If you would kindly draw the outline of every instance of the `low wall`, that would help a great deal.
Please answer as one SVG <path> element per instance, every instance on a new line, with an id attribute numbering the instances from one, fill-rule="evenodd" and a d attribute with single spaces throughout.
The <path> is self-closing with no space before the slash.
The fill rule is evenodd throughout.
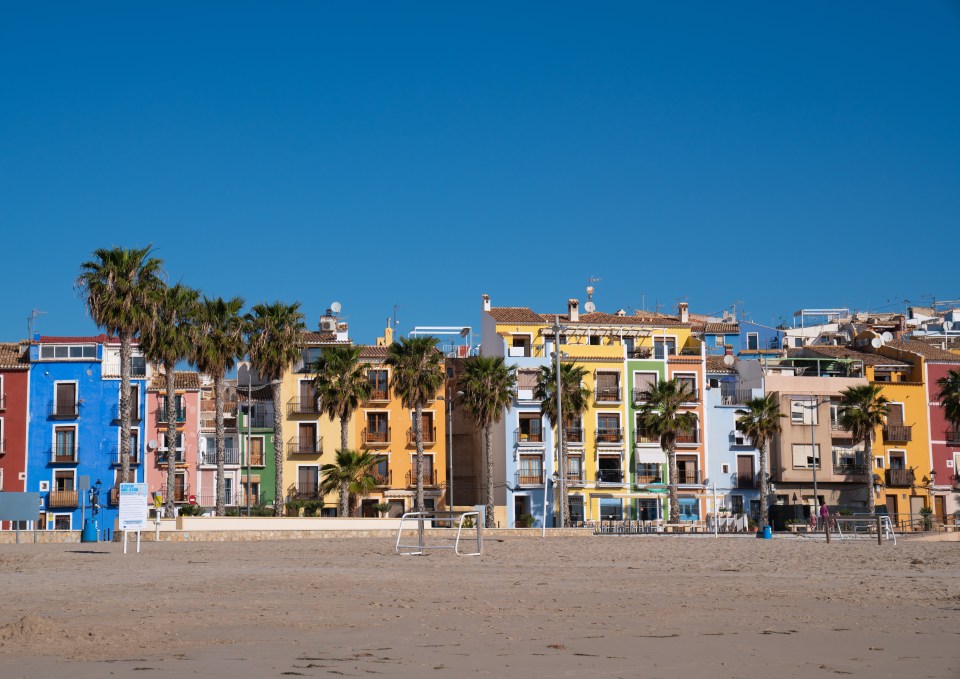
<path id="1" fill-rule="evenodd" d="M 45 544 L 56 543 L 80 543 L 81 531 L 77 530 L 38 530 L 36 533 L 36 542 Z M 0 531 L 0 544 L 13 544 L 17 542 L 17 535 L 16 531 L 8 530 L 6 531 Z M 34 531 L 20 531 L 19 536 L 19 540 L 20 544 L 32 544 L 34 541 Z"/>

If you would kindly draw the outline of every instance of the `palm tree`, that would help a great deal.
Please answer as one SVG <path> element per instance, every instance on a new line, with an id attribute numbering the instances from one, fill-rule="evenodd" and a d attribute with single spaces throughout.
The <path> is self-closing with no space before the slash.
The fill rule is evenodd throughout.
<path id="1" fill-rule="evenodd" d="M 275 516 L 282 516 L 284 509 L 284 498 L 282 474 L 283 462 L 283 452 L 281 396 L 281 378 L 287 370 L 300 356 L 301 335 L 305 328 L 303 315 L 300 311 L 300 303 L 286 304 L 279 301 L 272 304 L 258 304 L 245 316 L 248 349 L 252 365 L 262 379 L 270 380 L 273 405 L 275 464 L 275 489 L 274 510 Z"/>
<path id="2" fill-rule="evenodd" d="M 678 435 L 693 433 L 697 427 L 697 418 L 695 414 L 682 410 L 682 405 L 694 400 L 689 383 L 675 379 L 659 381 L 649 387 L 641 397 L 645 402 L 639 410 L 638 427 L 644 434 L 659 437 L 661 448 L 667 455 L 669 480 L 668 489 L 670 519 L 675 522 L 679 516 L 678 475 L 676 452 L 676 443 Z"/>
<path id="3" fill-rule="evenodd" d="M 348 432 L 351 415 L 361 402 L 370 396 L 371 387 L 367 372 L 367 365 L 360 362 L 361 346 L 336 346 L 324 350 L 311 368 L 316 374 L 314 384 L 320 409 L 332 419 L 339 418 L 341 427 L 341 435 L 340 450 L 348 449 Z"/>
<path id="4" fill-rule="evenodd" d="M 329 463 L 322 466 L 321 471 L 323 479 L 319 488 L 324 495 L 335 491 L 339 491 L 340 516 L 350 516 L 351 495 L 362 495 L 373 489 L 376 485 L 376 480 L 370 470 L 377 464 L 378 456 L 368 451 L 361 452 L 345 449 L 336 450 L 336 463 Z"/>
<path id="5" fill-rule="evenodd" d="M 152 246 L 140 249 L 99 249 L 93 252 L 93 259 L 81 264 L 81 272 L 74 285 L 84 298 L 88 312 L 96 324 L 111 334 L 116 334 L 120 341 L 120 424 L 122 432 L 130 432 L 132 425 L 131 400 L 131 365 L 133 341 L 137 334 L 148 328 L 152 320 L 148 299 L 162 284 L 162 260 L 150 257 Z M 121 482 L 130 481 L 130 436 L 120 436 Z"/>
<path id="6" fill-rule="evenodd" d="M 944 410 L 945 419 L 949 422 L 953 429 L 956 436 L 960 429 L 960 370 L 949 370 L 946 376 L 938 379 L 937 383 L 940 388 L 938 396 Z M 960 470 L 955 470 L 956 473 L 960 474 Z"/>
<path id="7" fill-rule="evenodd" d="M 433 337 L 416 337 L 412 338 L 401 338 L 389 346 L 385 363 L 393 368 L 391 383 L 394 394 L 401 398 L 404 408 L 414 408 L 414 421 L 413 426 L 416 445 L 416 511 L 424 512 L 423 473 L 423 447 L 422 412 L 424 407 L 429 401 L 434 400 L 444 384 L 443 356 L 437 348 L 438 339 Z"/>
<path id="8" fill-rule="evenodd" d="M 175 406 L 176 391 L 175 382 L 177 361 L 190 358 L 193 351 L 194 325 L 198 304 L 199 292 L 179 283 L 173 286 L 162 288 L 155 293 L 153 303 L 155 321 L 151 328 L 142 334 L 141 339 L 145 355 L 151 360 L 163 365 L 165 376 L 167 475 L 165 504 L 168 517 L 173 515 L 174 501 L 177 425 L 177 414 Z"/>
<path id="9" fill-rule="evenodd" d="M 569 510 L 567 492 L 566 427 L 558 423 L 557 408 L 557 372 L 555 366 L 541 366 L 533 398 L 541 402 L 541 411 L 557 428 L 557 460 L 559 468 L 559 490 L 558 495 L 560 527 L 565 527 L 569 522 Z M 575 420 L 585 412 L 589 404 L 590 392 L 583 384 L 587 369 L 573 363 L 560 363 L 560 372 L 561 414 L 566 419 Z"/>
<path id="10" fill-rule="evenodd" d="M 214 381 L 215 409 L 216 481 L 216 514 L 222 517 L 225 513 L 225 440 L 223 387 L 226 372 L 234 368 L 236 360 L 243 357 L 245 351 L 243 318 L 240 314 L 244 301 L 240 298 L 225 300 L 221 298 L 212 299 L 204 297 L 198 309 L 192 360 L 201 372 L 212 375 Z"/>
<path id="11" fill-rule="evenodd" d="M 875 511 L 874 480 L 873 467 L 872 446 L 876 428 L 884 425 L 889 409 L 889 401 L 882 393 L 882 387 L 876 383 L 851 387 L 842 392 L 839 413 L 839 424 L 852 433 L 854 442 L 862 441 L 864 445 L 864 454 L 866 470 L 866 488 L 868 513 L 872 515 Z"/>
<path id="12" fill-rule="evenodd" d="M 484 460 L 487 473 L 486 494 L 486 527 L 494 527 L 494 462 L 491 450 L 492 426 L 494 422 L 499 422 L 505 410 L 510 408 L 513 400 L 516 383 L 516 367 L 507 365 L 502 357 L 475 356 L 467 359 L 459 383 L 459 388 L 462 393 L 461 400 L 484 435 Z"/>
<path id="13" fill-rule="evenodd" d="M 782 431 L 779 419 L 786 416 L 780 412 L 778 400 L 773 393 L 766 396 L 752 399 L 746 402 L 746 409 L 737 410 L 739 427 L 758 449 L 759 459 L 760 499 L 760 509 L 759 524 L 762 528 L 768 524 L 768 489 L 767 478 L 768 474 L 767 447 L 770 440 Z"/>

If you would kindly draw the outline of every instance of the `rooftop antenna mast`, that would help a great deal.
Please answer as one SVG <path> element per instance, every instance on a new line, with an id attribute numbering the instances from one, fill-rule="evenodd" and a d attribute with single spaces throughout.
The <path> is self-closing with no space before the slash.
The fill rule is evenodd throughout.
<path id="1" fill-rule="evenodd" d="M 34 308 L 31 312 L 30 316 L 27 317 L 28 325 L 28 332 L 27 337 L 28 341 L 33 341 L 34 328 L 35 322 L 38 317 L 42 315 L 46 315 L 47 312 Z"/>
<path id="2" fill-rule="evenodd" d="M 584 305 L 585 312 L 590 313 L 594 312 L 596 310 L 596 306 L 592 299 L 592 296 L 595 290 L 594 285 L 595 282 L 600 282 L 600 278 L 592 276 L 588 278 L 588 285 L 586 288 L 588 298 Z"/>
<path id="3" fill-rule="evenodd" d="M 393 324 L 395 333 L 398 329 L 397 311 L 400 305 L 397 304 L 393 304 Z"/>

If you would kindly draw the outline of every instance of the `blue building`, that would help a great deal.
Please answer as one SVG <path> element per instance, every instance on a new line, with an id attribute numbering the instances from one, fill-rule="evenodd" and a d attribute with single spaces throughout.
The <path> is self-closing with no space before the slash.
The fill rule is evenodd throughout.
<path id="1" fill-rule="evenodd" d="M 758 451 L 737 426 L 738 412 L 750 399 L 762 396 L 762 389 L 752 389 L 744 387 L 733 364 L 727 365 L 720 356 L 708 356 L 706 372 L 709 388 L 705 393 L 705 403 L 707 424 L 708 476 L 708 496 L 715 487 L 719 505 L 725 510 L 737 515 L 746 513 L 755 518 L 759 511 L 759 464 Z"/>
<path id="2" fill-rule="evenodd" d="M 701 338 L 704 344 L 706 355 L 722 356 L 726 353 L 738 354 L 741 348 L 740 325 L 734 321 L 720 321 L 718 322 L 706 322 L 693 328 L 693 334 Z"/>
<path id="3" fill-rule="evenodd" d="M 42 504 L 39 529 L 78 530 L 82 527 L 81 505 L 86 504 L 89 517 L 89 505 L 79 487 L 80 477 L 87 476 L 91 485 L 101 481 L 101 510 L 97 527 L 113 529 L 117 518 L 121 431 L 119 419 L 120 376 L 119 341 L 104 335 L 83 337 L 35 337 L 30 347 L 30 395 L 26 489 L 40 492 Z M 143 355 L 135 350 L 132 362 L 132 426 L 128 435 L 131 439 L 131 481 L 144 482 L 143 459 L 143 431 L 147 370 Z"/>
<path id="4" fill-rule="evenodd" d="M 779 352 L 783 345 L 785 335 L 784 331 L 767 326 L 761 325 L 751 321 L 741 320 L 739 324 L 739 347 L 734 353 L 754 356 L 768 352 Z"/>

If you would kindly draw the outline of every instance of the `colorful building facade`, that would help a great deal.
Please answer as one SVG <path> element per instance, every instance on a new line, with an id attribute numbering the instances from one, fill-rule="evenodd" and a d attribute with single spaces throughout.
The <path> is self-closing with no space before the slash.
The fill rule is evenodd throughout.
<path id="1" fill-rule="evenodd" d="M 26 343 L 0 343 L 0 491 L 23 492 L 26 488 L 27 459 L 28 445 L 27 428 L 29 405 L 29 356 Z M 3 522 L 0 529 L 10 528 L 7 522 Z"/>

